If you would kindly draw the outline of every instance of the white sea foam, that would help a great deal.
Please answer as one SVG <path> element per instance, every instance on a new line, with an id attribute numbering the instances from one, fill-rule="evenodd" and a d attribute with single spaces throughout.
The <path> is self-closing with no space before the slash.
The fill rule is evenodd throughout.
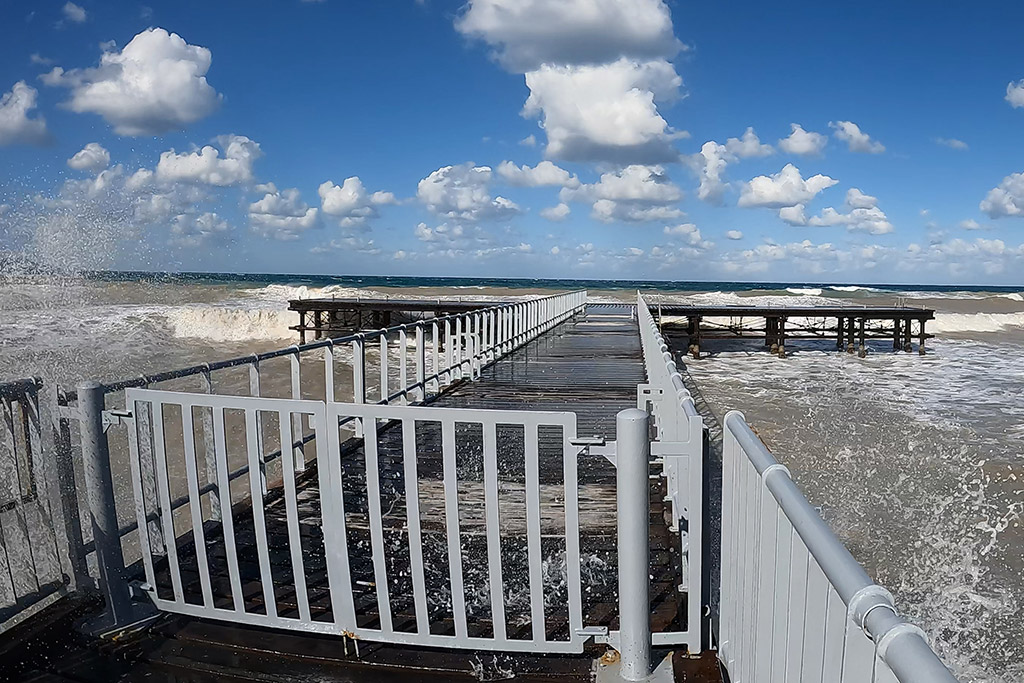
<path id="1" fill-rule="evenodd" d="M 787 288 L 786 292 L 787 291 L 793 294 L 804 296 L 820 296 L 823 290 L 820 288 Z"/>
<path id="2" fill-rule="evenodd" d="M 833 285 L 828 288 L 832 290 L 842 292 L 855 292 L 859 291 L 874 292 L 883 292 L 884 290 L 877 288 L 865 286 L 839 286 Z"/>
<path id="3" fill-rule="evenodd" d="M 268 308 L 239 308 L 220 305 L 198 305 L 168 308 L 161 312 L 174 336 L 180 338 L 194 338 L 217 342 L 232 342 L 292 339 L 296 334 L 288 327 L 297 322 L 296 314 L 290 311 Z"/>
<path id="4" fill-rule="evenodd" d="M 1018 327 L 1024 327 L 1024 312 L 1016 312 L 1014 313 L 936 313 L 935 320 L 927 323 L 927 330 L 936 333 L 957 333 L 980 332 L 985 333 L 998 332 Z"/>

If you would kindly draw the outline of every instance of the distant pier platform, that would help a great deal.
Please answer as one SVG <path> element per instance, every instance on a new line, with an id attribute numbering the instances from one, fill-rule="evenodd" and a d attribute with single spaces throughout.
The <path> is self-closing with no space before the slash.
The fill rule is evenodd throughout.
<path id="1" fill-rule="evenodd" d="M 348 298 L 295 299 L 289 301 L 289 309 L 299 314 L 299 323 L 289 328 L 298 332 L 303 344 L 310 335 L 314 339 L 330 338 L 350 334 L 357 331 L 390 327 L 394 318 L 406 318 L 410 319 L 451 315 L 501 305 L 509 302 L 502 300 L 484 300 L 448 297 L 442 298 Z"/>
<path id="2" fill-rule="evenodd" d="M 835 339 L 837 349 L 866 356 L 868 340 L 891 340 L 893 350 L 912 351 L 915 338 L 918 352 L 924 356 L 926 340 L 935 336 L 926 332 L 926 322 L 935 318 L 933 309 L 898 306 L 795 306 L 697 305 L 663 302 L 651 307 L 664 331 L 674 335 L 689 336 L 688 353 L 699 359 L 702 341 L 753 338 L 763 339 L 765 348 L 782 357 L 786 355 L 787 343 L 796 340 Z"/>

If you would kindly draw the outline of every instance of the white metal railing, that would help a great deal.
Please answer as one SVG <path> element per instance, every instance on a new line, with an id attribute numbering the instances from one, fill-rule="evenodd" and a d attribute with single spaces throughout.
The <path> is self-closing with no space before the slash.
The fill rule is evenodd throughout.
<path id="1" fill-rule="evenodd" d="M 35 378 L 0 383 L 0 635 L 65 594 L 75 586 L 76 568 L 72 563 L 73 552 L 68 540 L 66 520 L 78 524 L 77 500 L 62 492 L 60 486 L 61 477 L 67 477 L 71 467 L 70 459 L 55 455 L 52 449 L 43 446 L 51 437 L 40 397 L 43 387 L 41 381 Z"/>
<path id="2" fill-rule="evenodd" d="M 642 295 L 637 293 L 637 317 L 648 384 L 638 387 L 638 408 L 649 409 L 655 423 L 655 438 L 651 444 L 651 453 L 661 464 L 666 486 L 666 500 L 671 506 L 672 531 L 679 534 L 684 561 L 680 587 L 687 592 L 687 629 L 683 632 L 651 634 L 653 645 L 686 644 L 691 652 L 701 652 L 702 646 L 704 596 L 703 538 L 704 514 L 704 472 L 703 421 L 695 406 L 689 391 L 685 387 L 668 346 L 657 327 Z"/>
<path id="3" fill-rule="evenodd" d="M 922 630 L 898 617 L 890 592 L 875 584 L 800 492 L 784 466 L 779 464 L 738 411 L 727 413 L 724 426 L 723 465 L 720 657 L 734 683 L 761 681 L 829 681 L 849 683 L 898 681 L 902 683 L 952 683 L 956 680 L 930 647 Z"/>
<path id="4" fill-rule="evenodd" d="M 199 378 L 201 391 L 209 397 L 223 395 L 213 379 L 233 369 L 248 369 L 248 394 L 259 399 L 268 387 L 266 365 L 277 359 L 288 360 L 287 377 L 276 374 L 272 379 L 288 388 L 294 402 L 322 397 L 324 404 L 347 402 L 357 405 L 423 404 L 455 381 L 478 379 L 483 368 L 585 309 L 587 295 L 585 290 L 531 299 L 292 347 L 286 349 L 107 384 L 85 382 L 62 396 L 62 414 L 78 418 L 94 534 L 86 550 L 96 552 L 100 583 L 107 595 L 107 616 L 112 625 L 136 618 L 128 594 L 122 538 L 147 525 L 153 553 L 165 554 L 180 530 L 163 522 L 165 504 L 176 521 L 186 519 L 197 494 L 203 501 L 203 521 L 220 521 L 223 510 L 222 497 L 238 479 L 254 471 L 261 494 L 268 494 L 267 466 L 273 462 L 282 471 L 304 469 L 307 445 L 315 449 L 316 432 L 310 413 L 298 409 L 290 413 L 292 443 L 281 442 L 275 449 L 264 445 L 264 421 L 271 418 L 256 412 L 256 460 L 243 459 L 226 472 L 228 486 L 220 480 L 222 462 L 217 461 L 217 426 L 209 409 L 196 416 L 200 481 L 195 491 L 166 490 L 172 498 L 161 500 L 160 467 L 149 439 L 137 441 L 139 471 L 134 484 L 141 488 L 143 496 L 128 494 L 127 499 L 143 500 L 144 514 L 125 524 L 114 501 L 127 497 L 115 491 L 110 469 L 110 452 L 115 448 L 128 450 L 131 435 L 112 426 L 133 424 L 147 434 L 158 427 L 150 412 L 134 415 L 125 399 L 125 411 L 115 410 L 126 390 L 169 385 L 177 389 L 189 378 Z M 351 393 L 339 389 L 338 374 L 349 373 Z M 304 382 L 311 363 L 321 363 L 323 372 Z M 362 436 L 363 420 L 351 420 L 356 436 Z M 352 350 L 347 369 L 342 350 Z M 367 367 L 376 359 L 376 373 Z"/>
<path id="5" fill-rule="evenodd" d="M 140 455 L 144 443 L 156 455 L 156 503 L 164 537 L 179 540 L 157 553 L 147 533 L 141 534 L 147 593 L 159 610 L 227 621 L 409 645 L 490 650 L 577 653 L 583 650 L 577 465 L 576 418 L 573 413 L 468 409 L 256 398 L 130 389 L 127 402 L 133 415 L 150 415 L 151 429 L 132 428 L 132 478 L 140 527 L 147 513 Z M 248 504 L 221 497 L 219 525 L 204 517 L 196 415 L 212 418 L 218 489 L 227 490 L 231 446 L 249 463 Z M 316 463 L 315 506 L 309 506 L 309 481 L 299 489 L 296 451 L 286 452 L 282 486 L 275 497 L 264 495 L 257 472 L 260 448 L 293 442 L 292 425 L 296 416 L 308 418 L 315 433 L 309 444 Z M 190 519 L 176 532 L 168 471 L 172 460 L 184 463 Z M 549 565 L 565 563 L 564 583 L 552 584 Z M 322 530 L 322 543 L 302 539 L 311 529 Z M 529 623 L 529 636 L 512 636 L 514 626 Z M 355 421 L 362 425 L 363 438 L 353 441 Z M 507 498 L 514 489 L 523 493 L 517 505 Z M 560 462 L 560 475 L 551 480 L 550 469 Z M 444 510 L 431 505 L 441 496 Z"/>

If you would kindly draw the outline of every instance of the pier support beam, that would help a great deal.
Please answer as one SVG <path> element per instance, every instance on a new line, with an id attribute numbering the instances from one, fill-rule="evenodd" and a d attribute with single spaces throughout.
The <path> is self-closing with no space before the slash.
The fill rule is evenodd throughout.
<path id="1" fill-rule="evenodd" d="M 901 322 L 902 322 L 899 318 L 893 319 L 893 349 L 897 351 L 900 349 L 902 344 L 901 339 Z"/>
<path id="2" fill-rule="evenodd" d="M 844 343 L 844 333 L 845 327 L 844 327 L 846 319 L 840 316 L 837 320 L 837 350 L 842 351 Z"/>
<path id="3" fill-rule="evenodd" d="M 911 320 L 909 319 L 904 321 L 903 334 L 903 350 L 908 353 L 912 351 Z"/>
<path id="4" fill-rule="evenodd" d="M 923 318 L 919 320 L 919 355 L 926 355 L 925 344 L 926 340 L 925 325 L 925 321 Z"/>
<path id="5" fill-rule="evenodd" d="M 846 351 L 851 354 L 855 352 L 855 318 L 847 318 L 847 338 Z"/>
<path id="6" fill-rule="evenodd" d="M 699 359 L 700 355 L 700 324 L 701 320 L 700 316 L 688 316 L 689 344 L 689 351 L 694 359 Z"/>
<path id="7" fill-rule="evenodd" d="M 785 332 L 786 318 L 781 316 L 778 320 L 778 355 L 781 359 L 785 357 L 785 338 L 786 334 Z"/>
<path id="8" fill-rule="evenodd" d="M 862 317 L 859 321 L 859 357 L 862 358 L 866 357 L 866 348 L 865 329 L 866 319 Z"/>

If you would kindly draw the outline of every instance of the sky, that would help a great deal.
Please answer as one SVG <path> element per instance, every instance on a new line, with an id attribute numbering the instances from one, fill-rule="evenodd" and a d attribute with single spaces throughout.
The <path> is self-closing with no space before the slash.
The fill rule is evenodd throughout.
<path id="1" fill-rule="evenodd" d="M 47 265 L 135 269 L 328 274 L 1017 285 L 1024 280 L 1024 112 L 1024 3 L 858 2 L 784 8 L 759 2 L 699 3 L 658 0 L 410 0 L 126 3 L 0 0 L 0 253 Z"/>

